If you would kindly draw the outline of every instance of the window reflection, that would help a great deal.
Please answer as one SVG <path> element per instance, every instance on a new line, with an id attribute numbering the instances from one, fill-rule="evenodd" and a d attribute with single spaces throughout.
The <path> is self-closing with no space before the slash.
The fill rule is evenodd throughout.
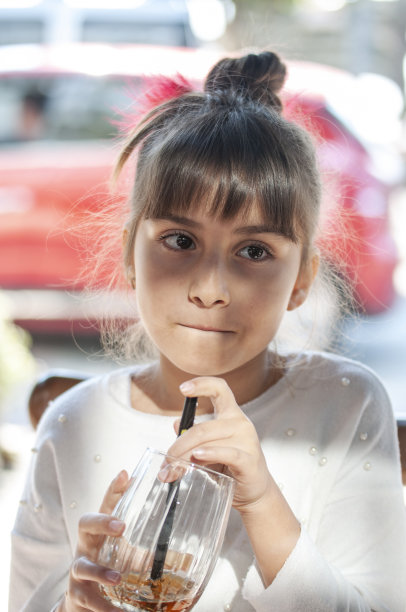
<path id="1" fill-rule="evenodd" d="M 12 76 L 3 77 L 0 81 L 0 141 L 4 143 L 37 139 L 64 139 L 73 140 L 110 138 L 118 132 L 113 120 L 119 109 L 125 109 L 130 103 L 128 89 L 130 88 L 133 95 L 140 87 L 139 79 L 127 77 L 95 77 L 87 75 L 43 75 L 35 77 Z"/>

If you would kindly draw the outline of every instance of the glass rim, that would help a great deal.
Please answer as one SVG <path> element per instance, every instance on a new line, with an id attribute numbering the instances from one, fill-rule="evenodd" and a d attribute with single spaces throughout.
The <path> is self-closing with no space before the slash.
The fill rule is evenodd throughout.
<path id="1" fill-rule="evenodd" d="M 167 457 L 177 463 L 186 466 L 190 467 L 194 469 L 201 470 L 208 473 L 221 478 L 225 481 L 229 481 L 233 486 L 235 483 L 235 479 L 231 476 L 217 471 L 202 465 L 186 459 L 175 457 L 164 451 L 151 447 L 147 447 L 144 452 L 144 454 L 148 451 L 155 454 L 163 457 Z"/>

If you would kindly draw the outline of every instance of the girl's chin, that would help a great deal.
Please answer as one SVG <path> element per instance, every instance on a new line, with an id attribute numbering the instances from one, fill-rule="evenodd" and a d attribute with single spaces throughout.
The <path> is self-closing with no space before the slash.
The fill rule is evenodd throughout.
<path id="1" fill-rule="evenodd" d="M 172 356 L 168 356 L 169 361 L 179 370 L 188 374 L 191 376 L 222 376 L 236 368 L 241 364 L 232 363 L 224 358 L 220 360 L 209 358 L 202 358 L 196 359 L 190 358 L 180 358 L 176 359 Z"/>
<path id="2" fill-rule="evenodd" d="M 192 377 L 205 376 L 222 376 L 226 374 L 232 370 L 232 368 L 216 367 L 212 365 L 207 367 L 199 366 L 194 367 L 190 364 L 179 364 L 178 369 Z"/>

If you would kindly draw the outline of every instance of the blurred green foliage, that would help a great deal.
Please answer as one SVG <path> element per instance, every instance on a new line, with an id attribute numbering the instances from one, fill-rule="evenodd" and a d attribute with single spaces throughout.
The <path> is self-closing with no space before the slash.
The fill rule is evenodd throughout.
<path id="1" fill-rule="evenodd" d="M 29 381 L 34 375 L 36 367 L 34 359 L 31 352 L 31 339 L 28 333 L 12 323 L 9 317 L 9 305 L 5 296 L 0 293 L 0 403 L 5 398 L 15 385 Z"/>

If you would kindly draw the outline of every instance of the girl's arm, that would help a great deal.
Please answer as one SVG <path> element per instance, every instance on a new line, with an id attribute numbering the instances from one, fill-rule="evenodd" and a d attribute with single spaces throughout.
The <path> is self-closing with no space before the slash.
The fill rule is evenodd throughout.
<path id="1" fill-rule="evenodd" d="M 363 399 L 364 409 L 339 469 L 335 475 L 323 511 L 316 536 L 312 539 L 303 527 L 297 544 L 270 588 L 262 591 L 258 586 L 259 577 L 252 570 L 245 583 L 245 594 L 257 611 L 266 612 L 271 605 L 282 612 L 300 609 L 310 609 L 322 612 L 355 611 L 404 612 L 406 603 L 406 514 L 401 483 L 399 455 L 394 419 L 386 394 L 375 378 L 367 381 L 368 390 Z"/>
<path id="2" fill-rule="evenodd" d="M 12 551 L 9 596 L 9 612 L 74 612 L 84 607 L 77 603 L 81 600 L 90 602 L 86 609 L 104 611 L 113 609 L 100 595 L 97 582 L 112 582 L 104 569 L 96 564 L 99 543 L 104 535 L 113 534 L 110 513 L 126 484 L 127 477 L 122 474 L 109 487 L 99 513 L 83 516 L 79 523 L 78 537 L 76 537 L 74 523 L 68 527 L 70 518 L 62 501 L 67 484 L 65 480 L 70 469 L 74 480 L 82 478 L 83 486 L 87 486 L 85 474 L 79 472 L 74 464 L 75 452 L 75 441 L 83 423 L 78 423 L 73 419 L 66 418 L 67 424 L 59 421 L 60 414 L 68 407 L 55 404 L 44 416 L 39 426 L 37 439 L 26 481 L 22 502 L 19 507 L 12 535 Z M 66 465 L 67 471 L 62 475 L 61 462 L 65 456 L 63 446 L 67 446 L 73 459 Z M 79 542 L 72 545 L 72 537 Z M 71 421 L 71 429 L 66 425 Z"/>
<path id="3" fill-rule="evenodd" d="M 26 483 L 11 536 L 11 558 L 9 600 L 9 612 L 49 612 L 65 590 L 66 579 L 72 554 L 63 514 L 53 451 L 50 445 L 44 444 L 34 452 L 28 474 Z"/>
<path id="4" fill-rule="evenodd" d="M 370 438 L 367 445 L 354 445 L 358 453 L 360 448 L 376 467 L 371 479 L 366 479 L 361 456 L 354 457 L 352 449 L 332 491 L 331 499 L 326 508 L 317 542 L 313 542 L 299 524 L 267 468 L 254 427 L 238 407 L 227 384 L 219 379 L 203 377 L 192 381 L 192 386 L 181 388 L 186 395 L 210 396 L 215 407 L 216 419 L 195 426 L 180 437 L 168 452 L 197 460 L 205 464 L 223 464 L 237 482 L 235 503 L 249 535 L 262 581 L 251 572 L 246 581 L 244 593 L 256 610 L 263 612 L 276 609 L 280 612 L 307 609 L 313 612 L 364 611 L 376 610 L 402 612 L 405 595 L 404 581 L 406 542 L 404 509 L 402 500 L 393 423 L 388 417 L 389 410 L 382 406 L 375 434 L 369 422 Z M 379 455 L 382 448 L 388 449 L 385 459 Z"/>
<path id="5" fill-rule="evenodd" d="M 300 534 L 300 525 L 268 470 L 255 427 L 238 406 L 230 389 L 223 379 L 211 377 L 201 377 L 182 385 L 181 390 L 187 395 L 210 396 L 215 410 L 216 419 L 199 424 L 183 434 L 169 450 L 169 454 L 180 455 L 207 465 L 220 464 L 226 466 L 228 471 L 236 480 L 236 488 L 233 505 L 239 511 L 249 536 L 265 586 L 270 585 L 295 546 Z M 273 542 L 271 553 L 268 542 Z"/>

